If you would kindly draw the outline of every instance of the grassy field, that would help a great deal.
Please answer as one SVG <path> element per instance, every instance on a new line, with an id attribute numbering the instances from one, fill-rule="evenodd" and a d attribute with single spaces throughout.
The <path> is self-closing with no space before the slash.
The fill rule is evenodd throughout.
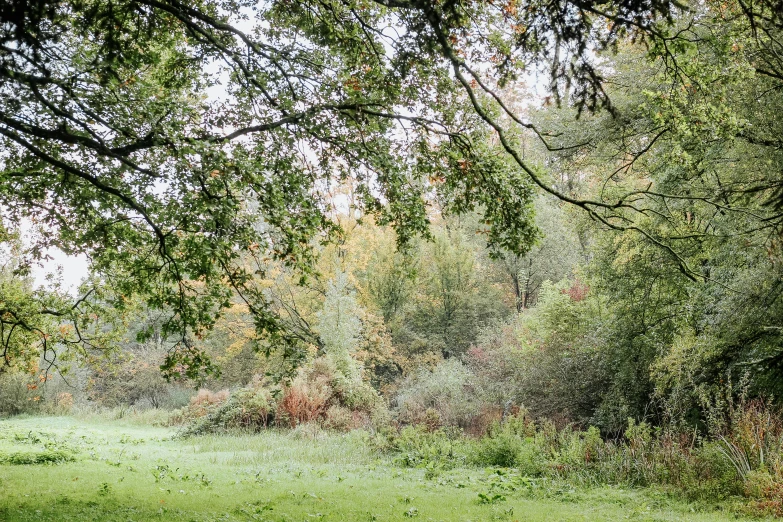
<path id="1" fill-rule="evenodd" d="M 0 420 L 0 521 L 78 520 L 121 521 L 160 520 L 206 521 L 221 520 L 311 521 L 316 520 L 382 521 L 406 519 L 464 521 L 506 520 L 532 521 L 663 520 L 714 521 L 739 519 L 719 506 L 682 504 L 655 490 L 625 490 L 617 488 L 575 489 L 566 485 L 523 477 L 510 470 L 482 469 L 457 469 L 441 472 L 398 467 L 372 450 L 365 433 L 329 434 L 304 429 L 291 432 L 270 431 L 257 435 L 211 436 L 175 439 L 173 430 L 118 421 L 84 420 L 60 417 Z"/>

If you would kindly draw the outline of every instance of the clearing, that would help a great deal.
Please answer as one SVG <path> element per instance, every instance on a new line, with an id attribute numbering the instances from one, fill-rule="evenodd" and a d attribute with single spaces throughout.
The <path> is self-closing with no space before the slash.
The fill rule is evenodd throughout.
<path id="1" fill-rule="evenodd" d="M 723 505 L 685 504 L 655 490 L 632 490 L 606 487 L 587 489 L 517 475 L 513 470 L 468 468 L 444 471 L 404 468 L 373 450 L 367 433 L 333 434 L 302 428 L 291 431 L 267 431 L 260 434 L 205 436 L 177 440 L 173 429 L 136 425 L 127 421 L 83 420 L 61 417 L 37 417 L 0 420 L 0 521 L 79 520 L 117 521 L 170 520 L 196 521 L 233 520 L 303 521 L 322 520 L 373 521 L 418 519 L 458 521 L 513 520 L 527 521 L 670 520 L 705 521 L 738 520 Z"/>

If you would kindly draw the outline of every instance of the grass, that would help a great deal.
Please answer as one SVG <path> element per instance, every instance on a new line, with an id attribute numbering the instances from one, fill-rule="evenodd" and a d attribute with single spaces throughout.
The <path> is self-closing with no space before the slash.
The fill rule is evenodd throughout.
<path id="1" fill-rule="evenodd" d="M 0 421 L 0 457 L 0 520 L 7 521 L 132 521 L 155 520 L 208 521 L 310 521 L 314 520 L 381 521 L 417 519 L 423 520 L 476 521 L 496 520 L 557 521 L 637 520 L 642 521 L 704 521 L 739 520 L 725 505 L 693 505 L 679 502 L 658 491 L 611 488 L 579 489 L 541 479 L 530 479 L 508 469 L 458 469 L 443 471 L 397 467 L 373 450 L 366 433 L 332 434 L 312 430 L 270 431 L 255 435 L 202 436 L 185 439 L 174 438 L 174 429 L 136 425 L 129 421 L 40 417 Z"/>

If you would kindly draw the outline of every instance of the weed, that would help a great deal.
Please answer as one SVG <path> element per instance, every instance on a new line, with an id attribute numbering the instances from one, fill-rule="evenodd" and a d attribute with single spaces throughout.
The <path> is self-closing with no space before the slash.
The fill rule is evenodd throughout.
<path id="1" fill-rule="evenodd" d="M 0 464 L 26 465 L 37 464 L 57 464 L 74 460 L 74 455 L 70 452 L 59 450 L 45 450 L 41 451 L 17 451 L 8 453 L 0 452 Z"/>
<path id="2" fill-rule="evenodd" d="M 478 493 L 478 504 L 494 504 L 499 502 L 503 502 L 507 500 L 505 496 L 500 494 L 492 494 Z"/>

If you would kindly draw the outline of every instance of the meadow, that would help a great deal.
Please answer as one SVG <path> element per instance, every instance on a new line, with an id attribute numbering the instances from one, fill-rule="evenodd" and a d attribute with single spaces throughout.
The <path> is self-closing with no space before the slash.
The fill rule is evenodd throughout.
<path id="1" fill-rule="evenodd" d="M 371 521 L 419 519 L 465 521 L 497 520 L 552 521 L 636 520 L 645 521 L 717 521 L 742 519 L 729 503 L 687 503 L 662 490 L 650 488 L 580 487 L 546 478 L 529 478 L 510 468 L 459 467 L 441 470 L 402 466 L 390 456 L 378 451 L 367 431 L 336 433 L 305 425 L 293 430 L 268 430 L 256 434 L 244 433 L 179 437 L 176 429 L 147 425 L 136 419 L 52 417 L 17 417 L 0 423 L 0 521 L 132 521 L 155 520 L 209 521 L 296 521 L 329 520 Z"/>

